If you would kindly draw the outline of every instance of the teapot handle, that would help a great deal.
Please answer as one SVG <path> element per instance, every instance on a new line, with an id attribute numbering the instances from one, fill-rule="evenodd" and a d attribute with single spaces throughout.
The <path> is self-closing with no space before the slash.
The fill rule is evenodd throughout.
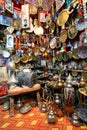
<path id="1" fill-rule="evenodd" d="M 53 100 L 54 102 L 54 97 L 52 95 L 48 95 L 50 96 L 47 96 L 47 100 L 48 106 Z"/>

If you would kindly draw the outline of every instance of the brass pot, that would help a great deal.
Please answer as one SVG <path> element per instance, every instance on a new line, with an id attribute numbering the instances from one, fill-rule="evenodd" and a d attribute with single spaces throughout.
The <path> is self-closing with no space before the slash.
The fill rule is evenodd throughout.
<path id="1" fill-rule="evenodd" d="M 62 88 L 64 85 L 59 75 L 59 80 L 57 86 L 60 88 Z"/>

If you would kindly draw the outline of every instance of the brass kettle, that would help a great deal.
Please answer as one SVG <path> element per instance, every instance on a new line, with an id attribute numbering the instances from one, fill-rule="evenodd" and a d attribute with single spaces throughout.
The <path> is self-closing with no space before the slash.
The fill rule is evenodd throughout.
<path id="1" fill-rule="evenodd" d="M 64 85 L 59 75 L 59 78 L 57 86 L 60 88 L 62 88 Z"/>
<path id="2" fill-rule="evenodd" d="M 80 87 L 84 87 L 85 85 L 85 81 L 82 75 L 80 82 L 78 86 Z"/>

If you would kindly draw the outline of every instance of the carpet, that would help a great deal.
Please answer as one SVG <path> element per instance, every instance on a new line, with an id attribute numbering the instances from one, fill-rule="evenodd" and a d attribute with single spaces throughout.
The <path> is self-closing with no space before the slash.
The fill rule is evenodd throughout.
<path id="1" fill-rule="evenodd" d="M 63 116 L 65 117 L 58 119 L 60 118 L 57 118 L 56 123 L 57 124 L 48 124 L 47 119 L 47 113 L 41 113 L 41 112 L 37 106 L 33 107 L 28 113 L 24 114 L 19 113 L 19 111 L 17 110 L 15 110 L 15 115 L 12 117 L 9 116 L 9 110 L 5 111 L 2 111 L 2 107 L 0 104 L 0 130 L 87 130 L 87 126 L 83 125 L 85 126 L 76 127 L 72 125 L 67 116 Z"/>

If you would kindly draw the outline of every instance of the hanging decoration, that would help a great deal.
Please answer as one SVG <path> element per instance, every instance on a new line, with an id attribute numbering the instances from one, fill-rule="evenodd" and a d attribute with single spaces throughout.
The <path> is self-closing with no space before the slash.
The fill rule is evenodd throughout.
<path id="1" fill-rule="evenodd" d="M 29 28 L 29 4 L 24 4 L 23 6 L 22 4 L 21 11 L 21 16 L 22 24 L 22 28 Z"/>
<path id="2" fill-rule="evenodd" d="M 52 5 L 52 3 L 56 0 L 25 0 L 25 2 L 31 3 L 35 5 L 36 6 L 38 6 L 38 2 L 39 4 L 43 4 L 42 5 L 43 10 L 48 11 L 51 9 Z"/>

